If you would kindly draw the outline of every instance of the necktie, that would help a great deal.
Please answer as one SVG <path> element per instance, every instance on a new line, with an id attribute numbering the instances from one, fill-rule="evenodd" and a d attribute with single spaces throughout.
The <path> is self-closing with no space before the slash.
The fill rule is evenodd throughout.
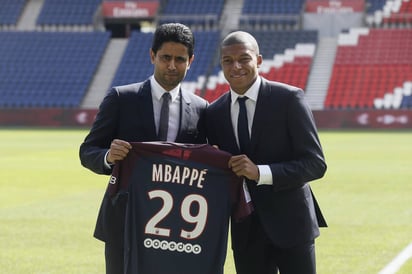
<path id="1" fill-rule="evenodd" d="M 162 96 L 163 101 L 161 109 L 159 124 L 159 130 L 158 134 L 159 140 L 163 141 L 167 141 L 167 136 L 169 120 L 169 103 L 171 99 L 171 94 L 170 96 L 169 92 L 165 92 Z"/>
<path id="2" fill-rule="evenodd" d="M 249 150 L 250 142 L 250 138 L 248 126 L 247 114 L 245 102 L 248 98 L 249 97 L 238 97 L 237 102 L 238 100 L 239 106 L 238 127 L 238 137 L 240 149 L 241 152 L 246 154 Z"/>

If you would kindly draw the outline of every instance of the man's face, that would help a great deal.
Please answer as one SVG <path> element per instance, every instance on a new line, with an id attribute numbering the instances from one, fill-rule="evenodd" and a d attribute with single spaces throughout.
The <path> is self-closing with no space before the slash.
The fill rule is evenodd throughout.
<path id="1" fill-rule="evenodd" d="M 151 49 L 150 51 L 151 61 L 154 66 L 154 77 L 165 90 L 171 90 L 177 86 L 184 78 L 193 60 L 194 56 L 190 59 L 189 57 L 187 48 L 182 44 L 174 42 L 165 42 L 157 52 L 156 55 Z"/>
<path id="2" fill-rule="evenodd" d="M 251 86 L 255 81 L 258 76 L 258 69 L 262 61 L 261 55 L 258 55 L 249 44 L 232 44 L 234 45 L 223 46 L 221 49 L 221 65 L 226 79 L 229 83 L 231 87 L 236 93 L 240 94 L 244 94 Z"/>

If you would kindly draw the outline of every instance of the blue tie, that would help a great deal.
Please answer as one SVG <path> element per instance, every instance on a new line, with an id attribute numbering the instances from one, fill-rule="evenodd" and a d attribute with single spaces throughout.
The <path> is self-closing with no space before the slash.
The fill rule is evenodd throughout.
<path id="1" fill-rule="evenodd" d="M 248 124 L 247 114 L 245 102 L 248 98 L 249 97 L 238 97 L 237 102 L 238 100 L 239 106 L 238 127 L 238 137 L 240 149 L 241 153 L 247 154 L 249 152 L 250 142 L 250 137 L 249 133 Z"/>
<path id="2" fill-rule="evenodd" d="M 169 102 L 171 98 L 171 96 L 169 92 L 165 92 L 162 96 L 163 100 L 163 104 L 162 104 L 160 116 L 159 125 L 158 137 L 160 141 L 166 141 L 167 139 L 168 128 L 169 120 Z"/>

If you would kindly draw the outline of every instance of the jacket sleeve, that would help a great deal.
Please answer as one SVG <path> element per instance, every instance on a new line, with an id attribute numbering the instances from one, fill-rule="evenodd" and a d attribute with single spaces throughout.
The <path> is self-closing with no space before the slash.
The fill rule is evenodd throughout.
<path id="1" fill-rule="evenodd" d="M 116 132 L 119 103 L 118 93 L 113 88 L 104 99 L 99 108 L 97 115 L 90 131 L 83 142 L 80 146 L 79 153 L 81 164 L 85 167 L 98 174 L 110 174 L 112 170 L 108 168 L 104 165 L 104 159 L 105 155 L 108 150 Z"/>
<path id="2" fill-rule="evenodd" d="M 299 187 L 310 181 L 318 179 L 324 176 L 327 168 L 314 119 L 311 111 L 304 99 L 304 94 L 302 90 L 291 92 L 287 102 L 287 110 L 286 123 L 288 135 L 290 140 L 291 156 L 289 160 L 270 164 L 273 178 L 273 186 L 275 191 Z"/>

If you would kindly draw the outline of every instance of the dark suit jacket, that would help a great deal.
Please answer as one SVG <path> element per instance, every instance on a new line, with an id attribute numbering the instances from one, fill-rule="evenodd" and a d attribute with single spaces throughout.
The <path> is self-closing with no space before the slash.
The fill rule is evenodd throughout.
<path id="1" fill-rule="evenodd" d="M 251 151 L 249 157 L 256 165 L 269 165 L 273 176 L 273 186 L 257 186 L 255 182 L 247 182 L 256 214 L 268 236 L 277 247 L 290 247 L 312 240 L 319 235 L 319 226 L 326 226 L 326 223 L 312 194 L 308 182 L 322 177 L 327 168 L 311 110 L 305 102 L 303 90 L 277 82 L 272 82 L 263 78 L 257 100 L 251 135 Z M 209 143 L 235 155 L 240 153 L 233 131 L 230 113 L 230 93 L 228 92 L 211 104 L 206 111 L 206 129 Z M 232 223 L 232 248 L 243 248 L 247 243 L 247 235 L 250 228 L 250 222 L 246 221 L 241 223 Z"/>
<path id="2" fill-rule="evenodd" d="M 115 87 L 107 94 L 100 106 L 94 123 L 91 130 L 80 147 L 79 155 L 82 165 L 96 173 L 101 174 L 111 174 L 112 170 L 104 165 L 104 157 L 111 144 L 112 140 L 116 138 L 131 142 L 155 141 L 158 140 L 154 119 L 151 89 L 149 79 L 144 82 L 131 84 L 123 86 Z M 205 134 L 198 125 L 199 119 L 203 115 L 208 104 L 206 100 L 192 93 L 180 91 L 180 122 L 177 136 L 175 141 L 181 143 L 206 143 Z M 95 236 L 100 239 L 106 241 L 116 233 L 120 233 L 124 229 L 120 226 L 110 227 L 116 223 L 122 224 L 124 203 L 126 202 L 126 197 L 117 197 L 115 208 L 114 203 L 105 195 L 103 200 L 98 219 L 95 232 Z M 112 239 L 117 242 L 117 238 Z"/>

